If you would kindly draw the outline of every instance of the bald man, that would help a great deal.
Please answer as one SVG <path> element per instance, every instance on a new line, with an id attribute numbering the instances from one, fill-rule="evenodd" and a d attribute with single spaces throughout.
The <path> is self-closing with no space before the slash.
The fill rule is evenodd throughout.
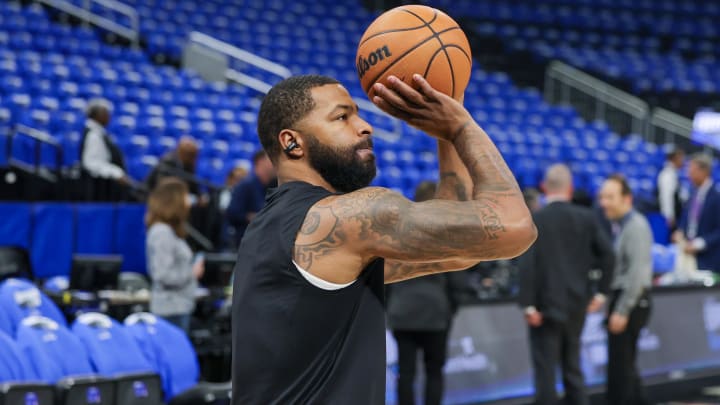
<path id="1" fill-rule="evenodd" d="M 161 178 L 170 176 L 185 179 L 188 185 L 190 193 L 199 197 L 199 188 L 197 184 L 187 180 L 195 176 L 195 172 L 199 149 L 196 141 L 192 138 L 188 136 L 182 136 L 178 143 L 176 149 L 163 156 L 148 177 L 146 181 L 148 190 L 152 190 Z"/>
<path id="2" fill-rule="evenodd" d="M 538 241 L 519 259 L 520 281 L 519 303 L 523 309 L 529 329 L 531 356 L 534 372 L 535 395 L 537 404 L 556 404 L 559 400 L 555 389 L 557 365 L 561 365 L 566 404 L 588 404 L 584 381 L 579 359 L 580 337 L 587 312 L 598 311 L 604 303 L 614 262 L 612 245 L 596 221 L 594 213 L 588 208 L 577 206 L 570 203 L 573 193 L 573 182 L 571 173 L 567 166 L 558 163 L 547 170 L 542 186 L 547 205 L 533 214 L 538 231 Z M 603 276 L 594 295 L 588 272 L 597 268 L 601 269 Z"/>

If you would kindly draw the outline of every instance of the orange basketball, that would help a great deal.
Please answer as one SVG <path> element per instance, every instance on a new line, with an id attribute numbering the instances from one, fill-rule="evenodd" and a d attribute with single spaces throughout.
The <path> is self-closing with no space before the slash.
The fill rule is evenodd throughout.
<path id="1" fill-rule="evenodd" d="M 374 93 L 371 86 L 377 82 L 386 83 L 387 76 L 394 75 L 412 86 L 412 75 L 416 73 L 424 76 L 434 88 L 456 99 L 461 97 L 469 81 L 472 63 L 471 50 L 466 36 L 456 22 L 446 14 L 436 9 L 420 5 L 408 5 L 392 9 L 379 16 L 367 29 L 361 39 L 357 51 L 356 66 L 362 87 L 372 100 Z"/>

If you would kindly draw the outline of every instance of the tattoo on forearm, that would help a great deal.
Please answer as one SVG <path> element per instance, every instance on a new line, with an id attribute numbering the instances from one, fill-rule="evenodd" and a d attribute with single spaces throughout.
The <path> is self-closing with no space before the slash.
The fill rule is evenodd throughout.
<path id="1" fill-rule="evenodd" d="M 480 193 L 495 192 L 512 192 L 514 196 L 521 192 L 512 173 L 501 155 L 490 141 L 484 137 L 474 136 L 470 132 L 471 127 L 466 125 L 461 128 L 455 139 L 456 148 L 461 159 L 466 165 L 474 184 L 473 196 L 475 200 Z"/>

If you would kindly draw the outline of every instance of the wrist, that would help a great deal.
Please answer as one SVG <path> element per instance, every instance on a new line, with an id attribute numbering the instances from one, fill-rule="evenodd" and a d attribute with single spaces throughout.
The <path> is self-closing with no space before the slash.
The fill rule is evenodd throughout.
<path id="1" fill-rule="evenodd" d="M 449 135 L 446 139 L 450 142 L 456 147 L 458 146 L 457 141 L 462 138 L 462 136 L 468 132 L 467 130 L 472 123 L 472 119 L 468 119 L 460 125 L 452 130 Z"/>

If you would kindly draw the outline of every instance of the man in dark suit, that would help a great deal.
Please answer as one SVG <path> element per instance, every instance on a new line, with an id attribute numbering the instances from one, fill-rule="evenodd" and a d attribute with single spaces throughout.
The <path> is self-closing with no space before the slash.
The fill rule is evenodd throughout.
<path id="1" fill-rule="evenodd" d="M 687 242 L 685 252 L 696 256 L 699 269 L 720 272 L 720 192 L 711 178 L 712 168 L 712 156 L 700 153 L 692 156 L 688 168 L 688 176 L 695 189 L 685 208 L 680 223 L 680 228 Z"/>
<path id="2" fill-rule="evenodd" d="M 537 404 L 553 404 L 559 402 L 556 390 L 556 367 L 561 365 L 565 394 L 564 403 L 582 405 L 588 404 L 583 375 L 580 366 L 580 338 L 587 311 L 597 311 L 603 305 L 609 286 L 614 260 L 612 245 L 605 233 L 601 229 L 591 209 L 570 204 L 573 193 L 572 176 L 567 166 L 559 164 L 548 168 L 543 184 L 547 205 L 533 215 L 538 231 L 538 240 L 519 260 L 520 280 L 519 303 L 523 309 L 529 326 L 530 346 L 534 371 L 535 398 Z M 598 268 L 603 272 L 594 295 L 589 272 Z"/>
<path id="3" fill-rule="evenodd" d="M 197 142 L 193 138 L 186 136 L 181 137 L 175 150 L 169 152 L 163 156 L 148 176 L 146 180 L 148 191 L 152 191 L 158 182 L 165 177 L 177 177 L 187 182 L 189 193 L 195 197 L 200 197 L 200 192 L 198 184 L 194 181 L 199 150 Z"/>

